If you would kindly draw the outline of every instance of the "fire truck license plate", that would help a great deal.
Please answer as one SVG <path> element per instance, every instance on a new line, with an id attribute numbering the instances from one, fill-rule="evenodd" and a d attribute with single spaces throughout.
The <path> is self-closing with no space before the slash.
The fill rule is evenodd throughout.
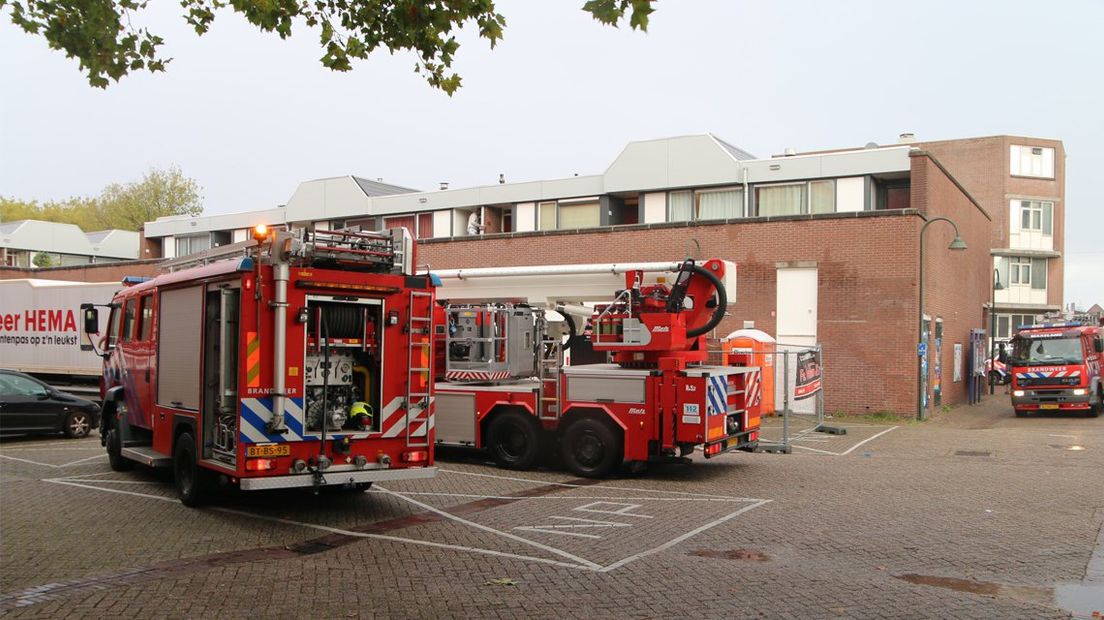
<path id="1" fill-rule="evenodd" d="M 1058 409 L 1060 405 L 1056 404 L 1041 404 L 1040 407 L 1042 409 Z"/>
<path id="2" fill-rule="evenodd" d="M 281 445 L 256 445 L 247 447 L 246 457 L 269 457 L 290 456 L 290 445 L 283 444 Z"/>

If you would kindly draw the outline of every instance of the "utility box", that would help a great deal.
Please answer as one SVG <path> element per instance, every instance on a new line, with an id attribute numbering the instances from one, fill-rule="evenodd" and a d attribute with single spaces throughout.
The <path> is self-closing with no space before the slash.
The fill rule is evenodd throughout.
<path id="1" fill-rule="evenodd" d="M 729 366 L 757 367 L 761 369 L 762 392 L 761 415 L 774 415 L 776 411 L 775 404 L 775 371 L 776 339 L 759 329 L 739 329 L 722 339 L 722 360 L 724 365 Z"/>

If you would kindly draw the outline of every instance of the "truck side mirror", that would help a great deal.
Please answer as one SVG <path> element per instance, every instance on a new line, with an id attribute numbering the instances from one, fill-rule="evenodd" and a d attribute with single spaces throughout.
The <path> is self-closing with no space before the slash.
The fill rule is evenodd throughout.
<path id="1" fill-rule="evenodd" d="M 1093 342 L 1093 348 L 1094 352 L 1099 353 L 1104 353 L 1104 341 L 1100 338 L 1096 338 Z"/>
<path id="2" fill-rule="evenodd" d="M 1001 363 L 1006 364 L 1008 363 L 1009 357 L 1006 349 L 1002 348 L 998 354 L 998 359 Z"/>
<path id="3" fill-rule="evenodd" d="M 98 310 L 90 304 L 82 304 L 81 307 L 84 323 L 84 333 L 91 335 L 98 334 L 99 328 Z"/>
<path id="4" fill-rule="evenodd" d="M 92 343 L 92 336 L 98 334 L 99 330 L 98 310 L 91 304 L 81 304 L 81 308 L 83 319 L 83 324 L 85 336 L 80 343 L 80 349 L 83 351 L 94 351 L 94 346 Z"/>

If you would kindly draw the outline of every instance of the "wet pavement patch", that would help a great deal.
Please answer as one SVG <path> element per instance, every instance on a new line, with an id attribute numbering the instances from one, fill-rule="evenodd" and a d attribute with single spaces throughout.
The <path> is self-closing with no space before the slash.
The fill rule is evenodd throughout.
<path id="1" fill-rule="evenodd" d="M 706 558 L 736 560 L 759 561 L 765 561 L 770 560 L 768 556 L 760 551 L 745 549 L 713 550 L 712 549 L 700 549 L 689 552 L 690 555 Z"/>
<path id="2" fill-rule="evenodd" d="M 959 578 L 912 574 L 893 575 L 896 578 L 914 584 L 945 588 L 960 592 L 992 597 L 1004 597 L 1023 602 L 1052 606 L 1054 605 L 1054 588 L 1048 587 L 1024 586 L 1017 586 Z"/>

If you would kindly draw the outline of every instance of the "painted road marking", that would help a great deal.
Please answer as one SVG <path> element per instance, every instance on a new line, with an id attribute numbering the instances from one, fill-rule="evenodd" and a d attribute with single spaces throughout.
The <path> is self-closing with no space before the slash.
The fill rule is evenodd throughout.
<path id="1" fill-rule="evenodd" d="M 365 539 L 375 539 L 506 558 L 596 572 L 609 572 L 634 561 L 663 551 L 771 501 L 767 499 L 743 498 L 686 492 L 552 482 L 523 478 L 448 470 L 452 473 L 561 486 L 568 488 L 588 489 L 592 493 L 601 487 L 612 490 L 675 495 L 680 497 L 605 497 L 593 495 L 582 497 L 522 497 L 470 494 L 401 493 L 376 485 L 372 492 L 387 494 L 451 521 L 495 537 L 500 537 L 557 556 L 553 558 L 502 551 L 496 549 L 461 545 L 382 534 L 369 533 L 222 507 L 211 507 L 206 510 Z M 521 502 L 533 500 L 589 500 L 576 508 L 575 512 L 612 515 L 630 519 L 630 524 L 610 520 L 554 515 L 549 517 L 550 523 L 519 530 L 569 536 L 573 538 L 602 538 L 594 531 L 630 527 L 648 522 L 634 519 L 648 519 L 655 516 L 637 512 L 644 504 L 628 502 L 682 502 L 739 503 L 745 505 L 714 520 L 658 545 L 612 561 L 596 562 L 568 550 L 527 538 L 458 516 L 415 499 L 413 495 L 454 497 L 503 498 Z M 42 479 L 46 482 L 71 487 L 150 499 L 180 505 L 175 497 L 100 486 L 104 484 L 147 484 L 147 481 L 96 479 L 114 472 Z M 180 510 L 193 510 L 181 505 Z"/>

